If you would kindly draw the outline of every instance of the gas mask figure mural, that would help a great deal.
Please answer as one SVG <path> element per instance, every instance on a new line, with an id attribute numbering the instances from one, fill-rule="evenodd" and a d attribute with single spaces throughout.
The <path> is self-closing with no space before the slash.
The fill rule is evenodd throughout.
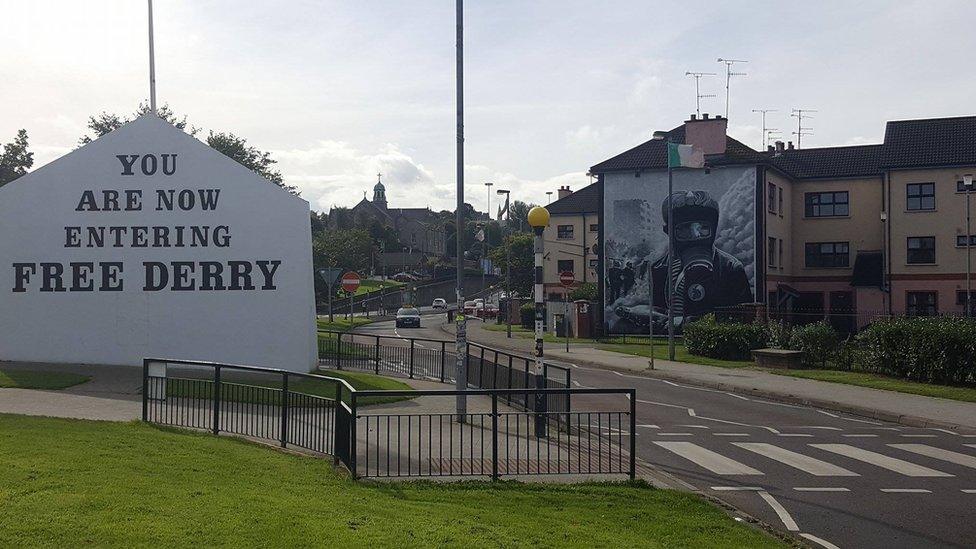
<path id="1" fill-rule="evenodd" d="M 672 306 L 675 323 L 678 327 L 717 308 L 752 301 L 753 297 L 751 286 L 742 264 L 738 259 L 714 246 L 718 226 L 719 210 L 717 202 L 704 190 L 676 192 L 662 203 L 662 213 L 665 233 L 671 234 L 672 227 L 667 226 L 669 199 L 673 206 L 674 256 L 669 269 L 666 253 L 652 264 L 651 268 L 654 292 L 654 303 L 663 308 L 664 314 L 655 315 L 658 321 L 666 321 L 666 309 Z M 673 286 L 673 302 L 667 291 L 667 278 L 669 272 Z"/>

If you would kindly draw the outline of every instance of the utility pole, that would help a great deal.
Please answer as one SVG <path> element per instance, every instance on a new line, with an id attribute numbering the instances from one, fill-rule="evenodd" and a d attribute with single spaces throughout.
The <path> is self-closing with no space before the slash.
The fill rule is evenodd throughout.
<path id="1" fill-rule="evenodd" d="M 486 212 L 488 219 L 485 225 L 485 229 L 484 254 L 483 252 L 484 261 L 483 274 L 485 268 L 488 268 L 491 264 L 489 257 L 490 245 L 490 233 L 491 211 L 491 188 L 494 184 L 491 182 L 485 182 L 484 184 L 487 188 L 487 208 Z M 483 278 L 482 290 L 486 289 L 484 277 Z M 487 299 L 485 303 L 487 306 Z M 488 297 L 486 293 L 486 298 Z"/>
<path id="2" fill-rule="evenodd" d="M 467 374 L 465 366 L 467 350 L 466 337 L 466 320 L 463 311 L 463 277 L 464 273 L 463 226 L 464 185 L 463 88 L 463 0 L 456 0 L 456 100 L 457 112 L 456 131 L 457 135 L 456 170 L 457 199 L 456 210 L 456 328 L 455 365 L 456 390 L 467 391 Z M 466 395 L 458 394 L 456 398 L 457 419 L 460 424 L 466 422 Z"/>
<path id="3" fill-rule="evenodd" d="M 551 203 L 551 195 L 554 193 L 551 191 L 546 191 L 547 199 L 547 205 Z"/>
<path id="4" fill-rule="evenodd" d="M 767 131 L 768 129 L 766 125 L 766 114 L 770 112 L 777 112 L 777 109 L 752 109 L 752 113 L 761 113 L 762 123 L 762 137 L 764 141 L 762 147 L 763 150 L 768 146 Z M 775 128 L 768 128 L 771 130 L 775 130 Z"/>
<path id="5" fill-rule="evenodd" d="M 749 61 L 743 60 L 718 58 L 716 62 L 726 63 L 726 109 L 725 116 L 728 120 L 730 113 L 730 85 L 731 77 L 736 76 L 745 76 L 746 73 L 733 71 L 733 65 L 737 63 L 746 63 Z"/>
<path id="6" fill-rule="evenodd" d="M 155 83 L 155 70 L 154 47 L 153 7 L 152 0 L 148 0 L 148 27 L 149 49 L 149 73 L 150 95 L 150 105 L 151 111 L 156 115 L 157 109 Z"/>
<path id="7" fill-rule="evenodd" d="M 704 76 L 711 76 L 716 75 L 716 73 L 696 72 L 687 71 L 685 76 L 692 76 L 695 78 L 696 94 L 696 114 L 699 118 L 701 115 L 700 101 L 704 98 L 712 98 L 717 97 L 713 94 L 700 94 L 700 79 Z"/>
<path id="8" fill-rule="evenodd" d="M 509 241 L 506 246 L 506 278 L 505 282 L 506 304 L 506 329 L 507 337 L 511 339 L 511 309 L 512 298 L 511 293 L 511 240 L 509 237 Z M 511 236 L 510 217 L 510 190 L 498 189 L 497 194 L 505 196 L 505 205 L 504 209 L 506 222 L 506 227 Z"/>
<path id="9" fill-rule="evenodd" d="M 792 108 L 790 116 L 797 119 L 797 130 L 791 133 L 796 136 L 797 142 L 797 148 L 801 148 L 801 141 L 803 136 L 809 135 L 813 135 L 813 127 L 805 127 L 802 125 L 804 119 L 814 118 L 806 113 L 818 112 L 817 110 L 807 109 L 802 109 Z"/>

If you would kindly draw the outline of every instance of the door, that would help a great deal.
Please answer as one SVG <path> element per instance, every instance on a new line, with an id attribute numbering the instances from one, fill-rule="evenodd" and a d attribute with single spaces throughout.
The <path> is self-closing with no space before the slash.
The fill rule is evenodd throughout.
<path id="1" fill-rule="evenodd" d="M 849 334 L 853 332 L 855 327 L 855 314 L 853 292 L 847 291 L 830 292 L 829 303 L 830 307 L 829 322 L 835 329 L 842 334 Z"/>

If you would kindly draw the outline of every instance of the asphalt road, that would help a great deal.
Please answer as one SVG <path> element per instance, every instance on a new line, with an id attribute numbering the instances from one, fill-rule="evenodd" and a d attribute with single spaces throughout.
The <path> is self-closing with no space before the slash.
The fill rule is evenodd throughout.
<path id="1" fill-rule="evenodd" d="M 637 389 L 638 457 L 699 490 L 723 500 L 773 526 L 803 537 L 814 547 L 976 547 L 976 433 L 906 427 L 808 407 L 791 405 L 639 376 L 577 366 L 572 364 L 574 385 L 594 387 L 633 387 Z M 444 314 L 424 314 L 420 329 L 395 329 L 391 322 L 375 323 L 357 331 L 385 335 L 445 339 L 445 335 L 437 326 L 447 320 Z"/>

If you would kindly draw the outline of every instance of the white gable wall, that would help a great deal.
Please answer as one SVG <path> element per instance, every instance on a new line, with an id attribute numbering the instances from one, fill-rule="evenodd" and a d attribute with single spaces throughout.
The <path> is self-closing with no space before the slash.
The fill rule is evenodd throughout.
<path id="1" fill-rule="evenodd" d="M 309 203 L 293 196 L 188 135 L 153 116 L 145 116 L 0 189 L 0 360 L 17 361 L 139 365 L 146 356 L 219 361 L 309 371 L 316 361 Z M 134 211 L 76 211 L 85 191 L 92 191 L 100 208 L 104 191 L 118 191 L 120 207 L 125 208 L 125 190 L 141 190 L 141 209 Z M 194 192 L 195 204 L 191 210 L 157 211 L 157 189 Z M 226 227 L 228 246 L 189 246 L 191 227 Z M 249 263 L 254 289 L 231 290 L 229 260 Z M 116 155 L 149 155 L 157 157 L 157 172 L 148 176 L 141 173 L 141 156 L 132 167 L 133 175 L 122 175 L 123 165 Z M 147 290 L 145 261 L 165 263 L 170 281 L 158 291 L 156 278 Z M 117 282 L 102 280 L 102 265 L 122 261 L 122 291 L 101 290 Z M 62 265 L 64 292 L 53 283 L 44 291 L 42 263 Z M 220 190 L 215 210 L 201 210 L 199 189 Z M 105 247 L 88 247 L 87 227 L 104 227 Z M 161 154 L 176 155 L 176 171 L 171 175 L 162 174 Z M 203 261 L 212 274 L 221 263 L 221 278 L 208 278 L 213 290 L 202 289 Z M 193 290 L 174 289 L 173 261 L 190 263 L 178 267 L 186 276 L 176 288 L 194 286 Z M 133 244 L 134 227 L 148 227 L 146 248 Z M 170 242 L 154 242 L 154 227 L 166 227 Z M 281 261 L 269 282 L 256 264 L 261 260 L 268 270 Z M 126 227 L 119 247 L 109 228 Z M 81 264 L 79 284 L 73 284 L 71 263 Z M 176 246 L 176 227 L 184 227 L 184 247 Z M 81 227 L 70 234 L 65 227 Z"/>

